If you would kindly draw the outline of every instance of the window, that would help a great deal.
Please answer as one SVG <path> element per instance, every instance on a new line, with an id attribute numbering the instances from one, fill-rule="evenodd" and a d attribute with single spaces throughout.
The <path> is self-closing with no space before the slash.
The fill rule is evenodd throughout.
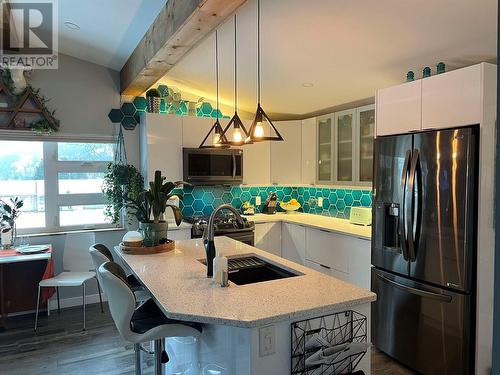
<path id="1" fill-rule="evenodd" d="M 87 143 L 20 141 L 0 141 L 0 199 L 8 199 L 17 196 L 24 200 L 23 212 L 18 219 L 17 226 L 19 233 L 29 233 L 107 227 L 112 226 L 107 220 L 104 214 L 104 201 L 101 191 L 104 175 L 108 163 L 113 160 L 115 146 L 111 143 Z"/>

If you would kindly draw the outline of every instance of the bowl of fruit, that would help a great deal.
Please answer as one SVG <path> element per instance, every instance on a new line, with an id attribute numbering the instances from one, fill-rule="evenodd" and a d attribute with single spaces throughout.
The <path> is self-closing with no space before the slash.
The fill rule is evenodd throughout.
<path id="1" fill-rule="evenodd" d="M 280 207 L 287 213 L 293 213 L 297 211 L 301 206 L 301 204 L 295 199 L 293 198 L 287 202 L 281 201 L 280 203 Z"/>

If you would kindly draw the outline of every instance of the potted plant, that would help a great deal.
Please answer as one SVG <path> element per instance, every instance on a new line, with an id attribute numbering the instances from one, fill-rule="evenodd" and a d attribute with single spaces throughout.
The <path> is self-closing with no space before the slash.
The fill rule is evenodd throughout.
<path id="1" fill-rule="evenodd" d="M 159 91 L 157 89 L 154 88 L 150 89 L 146 92 L 147 107 L 147 111 L 151 113 L 159 113 L 160 111 L 161 96 Z"/>
<path id="2" fill-rule="evenodd" d="M 16 237 L 16 221 L 21 213 L 20 209 L 21 209 L 23 205 L 23 201 L 17 197 L 13 198 L 10 198 L 10 202 L 8 203 L 3 200 L 0 200 L 0 206 L 2 213 L 0 222 L 0 226 L 1 244 L 2 248 L 7 249 L 12 247 L 15 241 Z"/>
<path id="3" fill-rule="evenodd" d="M 136 199 L 127 199 L 127 207 L 133 211 L 139 223 L 139 229 L 142 233 L 144 237 L 144 246 L 156 246 L 167 240 L 168 223 L 164 220 L 164 213 L 169 206 L 172 209 L 177 227 L 182 222 L 182 215 L 179 207 L 167 203 L 172 198 L 183 199 L 181 195 L 172 191 L 185 183 L 183 181 L 171 182 L 165 182 L 166 178 L 161 175 L 161 171 L 156 170 L 154 180 L 149 182 L 149 189 L 141 192 Z"/>
<path id="4" fill-rule="evenodd" d="M 144 182 L 143 177 L 135 166 L 127 164 L 121 164 L 109 163 L 105 174 L 102 188 L 102 192 L 106 200 L 105 214 L 114 225 L 120 223 L 120 216 L 121 212 L 124 207 L 127 198 L 135 200 L 143 190 Z M 127 215 L 127 224 L 131 224 L 132 218 L 129 212 Z"/>

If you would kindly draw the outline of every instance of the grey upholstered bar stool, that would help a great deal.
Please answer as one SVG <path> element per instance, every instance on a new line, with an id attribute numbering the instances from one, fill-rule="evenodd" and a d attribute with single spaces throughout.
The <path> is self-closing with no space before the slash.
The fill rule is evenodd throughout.
<path id="1" fill-rule="evenodd" d="M 154 340 L 155 370 L 156 375 L 162 374 L 162 365 L 169 361 L 165 349 L 165 337 L 199 337 L 202 332 L 202 326 L 197 323 L 183 322 L 167 318 L 151 298 L 137 307 L 135 297 L 127 281 L 126 274 L 118 264 L 113 262 L 106 262 L 99 267 L 98 272 L 108 298 L 111 315 L 122 338 L 134 344 L 136 359 L 136 375 L 142 375 L 142 357 L 140 347 L 140 343 Z"/>
<path id="2" fill-rule="evenodd" d="M 114 261 L 113 255 L 109 249 L 103 244 L 97 243 L 90 246 L 89 251 L 97 274 L 98 268 L 103 264 L 110 261 Z M 144 289 L 140 282 L 136 279 L 134 275 L 127 275 L 127 280 L 130 287 L 134 293 L 137 301 L 145 301 L 151 297 L 149 293 Z M 98 273 L 97 275 L 98 279 L 99 277 Z"/>

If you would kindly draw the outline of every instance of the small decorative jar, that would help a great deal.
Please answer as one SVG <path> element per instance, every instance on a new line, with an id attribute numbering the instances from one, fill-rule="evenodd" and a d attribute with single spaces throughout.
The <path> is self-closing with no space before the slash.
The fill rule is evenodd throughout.
<path id="1" fill-rule="evenodd" d="M 431 71 L 430 67 L 425 67 L 423 70 L 423 78 L 427 78 L 431 76 Z"/>
<path id="2" fill-rule="evenodd" d="M 406 77 L 406 81 L 409 82 L 414 81 L 414 72 L 412 71 L 408 71 Z"/>
<path id="3" fill-rule="evenodd" d="M 445 72 L 445 63 L 441 62 L 440 61 L 437 65 L 436 69 L 436 73 L 439 74 L 441 74 Z"/>
<path id="4" fill-rule="evenodd" d="M 159 91 L 156 89 L 151 89 L 146 92 L 147 108 L 147 112 L 152 113 L 159 113 L 160 109 L 161 99 Z"/>

